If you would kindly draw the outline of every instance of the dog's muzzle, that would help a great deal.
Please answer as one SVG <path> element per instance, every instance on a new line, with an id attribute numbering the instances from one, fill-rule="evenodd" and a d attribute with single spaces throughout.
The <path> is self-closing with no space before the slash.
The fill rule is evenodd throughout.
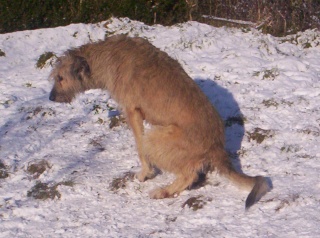
<path id="1" fill-rule="evenodd" d="M 50 95 L 49 96 L 49 100 L 54 101 L 56 100 L 56 95 L 54 91 L 51 91 Z"/>

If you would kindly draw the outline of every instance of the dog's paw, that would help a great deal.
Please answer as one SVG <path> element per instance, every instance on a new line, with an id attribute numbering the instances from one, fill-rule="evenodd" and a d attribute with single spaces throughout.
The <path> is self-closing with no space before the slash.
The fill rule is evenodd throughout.
<path id="1" fill-rule="evenodd" d="M 167 190 L 162 188 L 157 188 L 159 189 L 152 190 L 149 194 L 150 198 L 153 199 L 160 199 L 167 198 L 171 197 L 171 196 Z"/>
<path id="2" fill-rule="evenodd" d="M 135 174 L 135 178 L 139 180 L 141 182 L 143 182 L 147 180 L 147 178 L 144 173 L 143 174 L 141 170 L 140 172 L 139 172 Z"/>
<path id="3" fill-rule="evenodd" d="M 151 179 L 155 177 L 155 175 L 154 171 L 144 172 L 146 171 L 141 170 L 141 171 L 135 174 L 135 177 L 141 182 L 143 182 L 149 179 Z"/>

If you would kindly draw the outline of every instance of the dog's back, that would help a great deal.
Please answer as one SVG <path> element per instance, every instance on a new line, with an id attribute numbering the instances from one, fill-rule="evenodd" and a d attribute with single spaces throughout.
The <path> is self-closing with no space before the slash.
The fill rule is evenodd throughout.
<path id="1" fill-rule="evenodd" d="M 104 88 L 108 90 L 112 96 L 123 108 L 132 106 L 141 109 L 144 115 L 144 119 L 153 125 L 160 125 L 165 126 L 174 124 L 184 129 L 192 141 L 201 141 L 209 146 L 214 140 L 224 141 L 223 126 L 220 117 L 207 98 L 196 84 L 186 73 L 178 62 L 169 57 L 167 53 L 161 51 L 155 47 L 146 40 L 138 37 L 132 38 L 120 35 L 109 38 L 105 41 L 90 45 L 82 49 L 84 54 L 93 55 L 87 58 L 92 72 L 92 76 L 96 82 L 98 88 Z M 112 64 L 106 63 L 112 61 Z"/>

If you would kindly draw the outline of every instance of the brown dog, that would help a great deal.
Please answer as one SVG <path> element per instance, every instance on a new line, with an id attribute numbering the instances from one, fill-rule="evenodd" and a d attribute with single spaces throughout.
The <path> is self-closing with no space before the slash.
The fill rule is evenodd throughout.
<path id="1" fill-rule="evenodd" d="M 198 180 L 199 174 L 218 169 L 219 173 L 227 177 L 237 184 L 252 190 L 245 203 L 247 209 L 263 196 L 271 188 L 265 177 L 260 176 L 252 177 L 237 172 L 233 167 L 225 150 L 224 126 L 222 120 L 205 95 L 177 62 L 142 38 L 132 38 L 121 35 L 109 37 L 104 41 L 85 45 L 79 48 L 67 51 L 64 56 L 60 57 L 51 74 L 55 81 L 53 88 L 50 94 L 50 100 L 60 102 L 71 102 L 75 95 L 86 90 L 99 88 L 108 90 L 113 98 L 117 101 L 122 108 L 133 131 L 142 168 L 136 177 L 141 181 L 154 177 L 154 167 L 176 174 L 176 180 L 171 184 L 163 188 L 156 189 L 150 193 L 150 197 L 157 199 L 170 197 L 181 192 Z M 150 130 L 144 132 L 143 119 L 153 125 Z"/>

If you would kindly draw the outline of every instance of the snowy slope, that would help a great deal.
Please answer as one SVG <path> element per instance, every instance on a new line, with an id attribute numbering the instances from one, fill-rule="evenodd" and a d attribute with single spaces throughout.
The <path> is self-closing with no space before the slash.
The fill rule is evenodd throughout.
<path id="1" fill-rule="evenodd" d="M 319 178 L 320 160 L 320 33 L 312 30 L 283 38 L 276 38 L 254 30 L 219 28 L 193 22 L 167 27 L 158 25 L 150 27 L 139 22 L 115 18 L 106 22 L 92 25 L 77 24 L 57 28 L 18 32 L 0 35 L 0 82 L 0 178 L 0 237 L 317 237 L 320 233 L 320 182 Z M 117 120 L 111 116 L 117 115 L 116 104 L 105 91 L 91 90 L 79 96 L 70 104 L 60 104 L 47 100 L 53 83 L 47 80 L 51 67 L 49 62 L 41 69 L 35 67 L 39 58 L 44 52 L 52 52 L 59 57 L 66 49 L 102 39 L 107 35 L 122 33 L 144 37 L 179 61 L 217 108 L 226 123 L 227 149 L 235 164 L 241 164 L 243 171 L 251 175 L 263 175 L 271 178 L 274 188 L 246 213 L 243 205 L 247 193 L 236 188 L 226 180 L 215 174 L 210 175 L 205 186 L 184 192 L 177 198 L 158 200 L 148 199 L 148 191 L 172 181 L 173 175 L 164 173 L 142 184 L 132 178 L 132 173 L 139 170 L 139 162 L 132 134 L 126 124 L 121 122 L 110 129 L 110 123 Z"/>

